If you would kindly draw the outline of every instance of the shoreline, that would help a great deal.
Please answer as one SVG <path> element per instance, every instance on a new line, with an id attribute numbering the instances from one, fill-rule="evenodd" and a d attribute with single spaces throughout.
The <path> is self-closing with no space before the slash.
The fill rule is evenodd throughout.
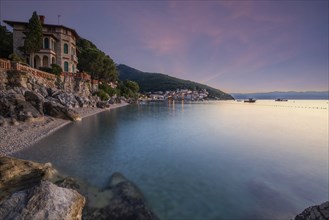
<path id="1" fill-rule="evenodd" d="M 21 150 L 29 147 L 46 137 L 57 130 L 72 122 L 67 120 L 54 118 L 49 116 L 44 116 L 43 120 L 36 121 L 32 122 L 27 122 L 21 123 L 17 125 L 13 125 L 2 127 L 0 127 L 0 156 L 10 156 L 17 152 Z M 124 102 L 123 103 L 110 105 L 110 108 L 100 109 L 102 108 L 80 108 L 74 109 L 81 115 L 81 119 L 86 118 L 90 116 L 95 115 L 101 112 L 108 111 L 112 109 L 119 108 L 128 105 L 128 103 Z"/>

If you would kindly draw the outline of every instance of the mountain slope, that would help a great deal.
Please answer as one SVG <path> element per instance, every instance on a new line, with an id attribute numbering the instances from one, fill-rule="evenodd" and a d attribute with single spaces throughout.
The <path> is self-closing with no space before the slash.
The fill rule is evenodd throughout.
<path id="1" fill-rule="evenodd" d="M 223 100 L 230 100 L 234 98 L 232 96 L 219 90 L 206 85 L 194 82 L 173 77 L 164 74 L 158 73 L 153 73 L 143 72 L 136 69 L 130 67 L 126 65 L 121 64 L 116 67 L 119 73 L 119 80 L 130 80 L 135 81 L 139 84 L 141 92 L 145 92 L 166 91 L 170 90 L 172 91 L 178 89 L 185 89 L 195 90 L 207 89 L 210 98 L 217 98 Z"/>

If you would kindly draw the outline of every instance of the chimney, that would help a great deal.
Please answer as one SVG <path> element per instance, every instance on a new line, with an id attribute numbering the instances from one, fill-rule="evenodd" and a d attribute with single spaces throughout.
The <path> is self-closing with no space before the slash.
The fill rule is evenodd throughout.
<path id="1" fill-rule="evenodd" d="M 45 20 L 45 16 L 43 15 L 39 15 L 39 19 L 42 25 L 43 25 Z"/>

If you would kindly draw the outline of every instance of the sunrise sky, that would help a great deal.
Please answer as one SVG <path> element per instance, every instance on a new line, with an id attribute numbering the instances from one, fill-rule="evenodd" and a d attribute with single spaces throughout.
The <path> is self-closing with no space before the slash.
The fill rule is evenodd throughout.
<path id="1" fill-rule="evenodd" d="M 170 75 L 207 84 L 231 93 L 236 92 L 301 91 L 319 91 L 328 90 L 328 14 L 329 8 L 327 0 L 303 1 L 148 1 L 9 1 L 1 0 L 1 20 L 28 21 L 34 10 L 40 15 L 46 15 L 46 23 L 57 24 L 60 15 L 60 24 L 75 29 L 81 37 L 91 40 L 102 50 L 113 58 L 116 63 L 122 63 L 143 71 L 160 72 Z"/>

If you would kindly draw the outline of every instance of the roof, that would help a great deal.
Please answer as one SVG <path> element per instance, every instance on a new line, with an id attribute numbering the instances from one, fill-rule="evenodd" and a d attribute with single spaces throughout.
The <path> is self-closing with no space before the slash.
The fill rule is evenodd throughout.
<path id="1" fill-rule="evenodd" d="M 77 37 L 75 38 L 80 38 L 80 37 L 74 29 L 61 25 L 47 24 L 42 24 L 42 26 L 47 27 L 53 27 L 64 28 L 69 30 Z M 15 21 L 4 20 L 2 21 L 12 27 L 14 27 L 15 24 L 27 25 L 28 24 L 27 22 Z"/>

